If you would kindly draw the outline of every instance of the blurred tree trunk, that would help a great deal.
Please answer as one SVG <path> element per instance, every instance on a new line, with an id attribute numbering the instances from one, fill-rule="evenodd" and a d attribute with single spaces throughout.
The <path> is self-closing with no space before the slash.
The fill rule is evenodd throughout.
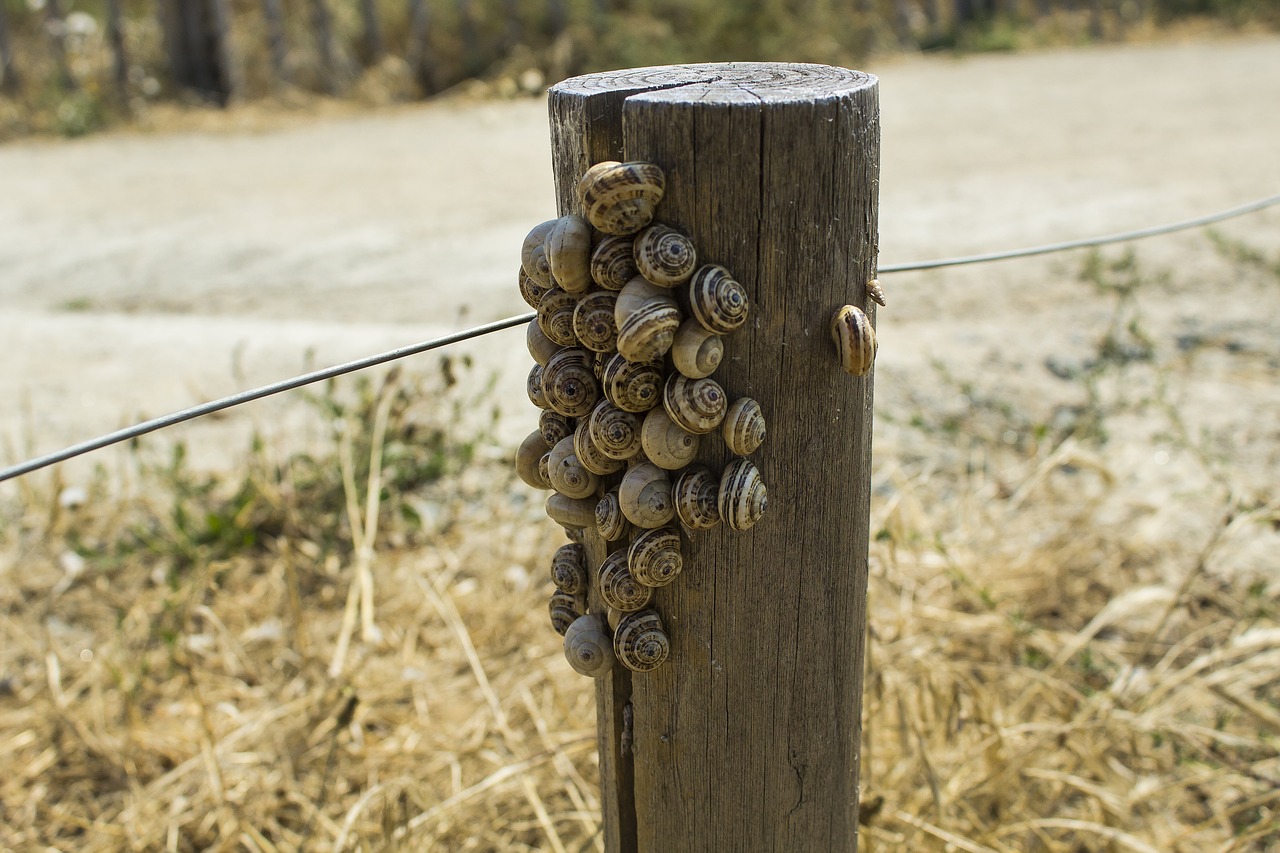
<path id="1" fill-rule="evenodd" d="M 124 43 L 123 24 L 123 17 L 120 0 L 107 0 L 106 6 L 107 22 L 107 37 L 112 53 L 112 76 L 119 97 L 123 100 L 127 99 L 128 72 L 128 60 Z"/>
<path id="2" fill-rule="evenodd" d="M 409 0 L 410 23 L 409 38 L 406 50 L 406 61 L 412 74 L 425 94 L 429 94 L 436 91 L 434 65 L 428 49 L 428 42 L 430 31 L 430 11 L 426 0 Z"/>
<path id="3" fill-rule="evenodd" d="M 318 51 L 322 90 L 328 94 L 335 94 L 337 89 L 335 63 L 333 52 L 332 27 L 332 16 L 325 0 L 311 0 L 312 24 Z"/>
<path id="4" fill-rule="evenodd" d="M 520 17 L 518 0 L 505 0 L 504 7 L 505 26 L 504 31 L 504 52 L 509 52 L 521 41 L 523 29 L 522 22 Z"/>
<path id="5" fill-rule="evenodd" d="M 226 17 L 221 0 L 160 0 L 165 44 L 172 76 L 177 86 L 194 91 L 221 106 L 225 106 L 231 95 L 231 81 L 226 33 Z"/>
<path id="6" fill-rule="evenodd" d="M 14 63 L 9 35 L 9 28 L 7 12 L 4 2 L 0 0 L 0 90 L 11 94 L 17 92 L 20 84 L 20 76 Z"/>
<path id="7" fill-rule="evenodd" d="M 382 59 L 386 51 L 381 29 L 374 0 L 361 0 L 360 4 L 364 34 L 363 39 L 366 65 L 375 65 Z"/>
<path id="8" fill-rule="evenodd" d="M 464 53 L 462 65 L 464 76 L 469 77 L 475 76 L 483 71 L 485 63 L 480 51 L 479 39 L 476 25 L 474 9 L 471 0 L 456 0 L 456 5 Z"/>
<path id="9" fill-rule="evenodd" d="M 45 8 L 46 15 L 45 24 L 54 61 L 59 77 L 60 82 L 64 89 L 73 90 L 78 88 L 77 82 L 72 74 L 67 61 L 65 45 L 66 24 L 61 8 L 60 0 L 47 0 Z"/>
<path id="10" fill-rule="evenodd" d="M 549 21 L 551 30 L 551 34 L 553 38 L 557 37 L 566 29 L 568 21 L 567 10 L 564 0 L 550 0 L 549 5 Z"/>
<path id="11" fill-rule="evenodd" d="M 268 47 L 272 71 L 273 83 L 278 81 L 287 82 L 285 66 L 286 60 L 286 50 L 281 0 L 263 0 L 263 13 L 266 29 Z"/>

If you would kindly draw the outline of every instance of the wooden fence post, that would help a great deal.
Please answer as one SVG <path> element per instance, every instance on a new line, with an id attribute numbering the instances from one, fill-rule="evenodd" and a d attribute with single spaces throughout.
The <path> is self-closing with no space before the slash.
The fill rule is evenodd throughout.
<path id="1" fill-rule="evenodd" d="M 866 74 L 824 66 L 763 63 L 729 63 L 639 69 L 582 76 L 554 86 L 550 93 L 552 148 L 560 214 L 579 212 L 575 181 L 593 163 L 608 159 L 653 161 L 667 172 L 666 194 L 656 217 L 692 236 L 702 261 L 722 263 L 747 287 L 753 320 L 725 340 L 725 356 L 715 376 L 731 397 L 750 396 L 762 404 L 769 437 L 753 455 L 769 488 L 769 509 L 752 530 L 685 532 L 685 571 L 671 584 L 655 591 L 654 602 L 671 638 L 671 659 L 651 673 L 633 674 L 619 667 L 596 683 L 606 844 L 610 851 L 854 851 L 857 843 L 858 770 L 869 519 L 872 376 L 855 378 L 840 371 L 828 328 L 834 310 L 849 302 L 875 312 L 864 290 L 876 267 L 879 128 L 877 79 Z M 704 441 L 699 459 L 718 469 L 728 460 L 720 441 Z M 598 567 L 608 547 L 593 531 L 587 531 L 587 557 Z M 622 746 L 629 719 L 631 754 Z"/>

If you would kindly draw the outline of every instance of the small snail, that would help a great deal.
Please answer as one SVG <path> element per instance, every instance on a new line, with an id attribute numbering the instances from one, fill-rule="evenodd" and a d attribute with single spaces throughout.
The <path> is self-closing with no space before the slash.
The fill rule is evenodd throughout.
<path id="1" fill-rule="evenodd" d="M 671 349 L 671 355 L 674 366 L 682 374 L 691 378 L 702 378 L 710 376 L 717 369 L 723 358 L 724 348 L 722 337 L 705 329 L 695 318 L 689 318 L 684 320 L 676 332 Z"/>
<path id="2" fill-rule="evenodd" d="M 521 265 L 518 274 L 518 286 L 522 299 L 531 307 L 536 309 L 542 297 L 549 288 L 543 286 L 530 277 Z"/>
<path id="3" fill-rule="evenodd" d="M 545 245 L 547 237 L 559 221 L 554 219 L 541 223 L 530 230 L 523 243 L 521 253 L 521 265 L 523 270 L 535 283 L 544 288 L 548 288 L 553 284 L 550 265 L 545 252 Z"/>
<path id="4" fill-rule="evenodd" d="M 572 347 L 577 344 L 574 327 L 574 316 L 579 297 L 558 287 L 553 287 L 545 293 L 537 308 L 537 322 L 547 338 L 559 345 Z"/>
<path id="5" fill-rule="evenodd" d="M 886 305 L 884 292 L 882 287 L 877 279 L 872 279 L 867 282 L 866 286 L 867 294 L 871 299 L 882 307 Z"/>
<path id="6" fill-rule="evenodd" d="M 663 380 L 662 365 L 658 362 L 632 363 L 620 354 L 615 354 L 605 365 L 600 380 L 605 398 L 620 410 L 636 413 L 645 412 L 659 404 L 662 399 Z M 547 384 L 544 372 L 544 390 Z"/>
<path id="7" fill-rule="evenodd" d="M 721 427 L 723 437 L 726 445 L 731 452 L 740 456 L 746 456 L 755 451 L 764 441 L 766 434 L 766 424 L 759 404 L 753 399 L 744 397 L 737 400 L 729 407 Z"/>
<path id="8" fill-rule="evenodd" d="M 590 285 L 589 262 L 591 250 L 591 227 L 581 216 L 571 215 L 560 218 L 547 237 L 545 251 L 554 281 L 563 289 L 571 293 L 584 293 Z"/>
<path id="9" fill-rule="evenodd" d="M 549 407 L 567 417 L 580 418 L 588 415 L 598 400 L 600 391 L 592 366 L 592 359 L 587 350 L 579 348 L 566 348 L 555 353 L 546 363 L 543 374 L 543 391 Z"/>
<path id="10" fill-rule="evenodd" d="M 535 362 L 528 375 L 527 382 L 527 393 L 530 401 L 535 407 L 546 410 L 548 406 L 543 389 L 542 381 L 543 377 L 543 366 Z"/>
<path id="11" fill-rule="evenodd" d="M 611 235 L 631 234 L 648 225 L 665 189 L 665 176 L 662 170 L 654 164 L 639 162 L 620 163 L 616 161 L 604 161 L 591 167 L 580 179 L 578 189 L 586 217 L 598 230 Z"/>
<path id="12" fill-rule="evenodd" d="M 517 474 L 521 480 L 531 487 L 538 489 L 546 489 L 551 488 L 550 482 L 539 473 L 539 461 L 550 449 L 541 432 L 534 430 L 521 444 L 516 452 L 515 463 Z"/>
<path id="13" fill-rule="evenodd" d="M 646 457 L 653 463 L 667 470 L 679 470 L 692 462 L 698 451 L 701 443 L 700 436 L 692 434 L 675 423 L 664 408 L 656 407 L 647 414 L 641 429 L 641 446 Z"/>
<path id="14" fill-rule="evenodd" d="M 602 452 L 590 435 L 589 419 L 583 418 L 579 422 L 573 436 L 573 443 L 575 455 L 581 464 L 589 471 L 599 476 L 605 476 L 620 470 L 625 463 L 621 460 L 613 459 Z"/>
<path id="15" fill-rule="evenodd" d="M 614 651 L 616 658 L 628 668 L 636 672 L 648 672 L 660 666 L 670 656 L 670 641 L 656 612 L 649 609 L 623 615 L 620 619 L 614 634 Z"/>
<path id="16" fill-rule="evenodd" d="M 633 252 L 634 238 L 629 236 L 609 236 L 600 242 L 591 255 L 590 266 L 591 277 L 600 287 L 613 291 L 619 291 L 634 277 L 639 273 L 634 261 Z"/>
<path id="17" fill-rule="evenodd" d="M 616 348 L 623 357 L 632 362 L 646 362 L 662 357 L 670 348 L 682 320 L 679 309 L 663 300 L 651 300 L 627 315 L 625 320 L 618 327 Z"/>
<path id="18" fill-rule="evenodd" d="M 619 503 L 624 516 L 638 527 L 648 529 L 660 527 L 670 522 L 674 516 L 675 510 L 671 484 L 666 471 L 650 462 L 644 462 L 632 466 L 625 474 L 619 487 Z"/>
<path id="19" fill-rule="evenodd" d="M 718 508 L 720 517 L 734 530 L 746 530 L 755 524 L 767 509 L 767 491 L 756 466 L 748 460 L 739 458 L 729 464 L 722 475 L 718 495 Z"/>
<path id="20" fill-rule="evenodd" d="M 574 499 L 554 491 L 546 500 L 545 509 L 548 516 L 557 523 L 569 529 L 582 529 L 595 524 L 595 500 L 590 498 Z"/>
<path id="21" fill-rule="evenodd" d="M 557 634 L 564 635 L 572 623 L 583 615 L 586 609 L 586 601 L 582 595 L 568 592 L 558 588 L 551 596 L 548 605 L 550 620 L 553 628 Z"/>
<path id="22" fill-rule="evenodd" d="M 551 449 L 548 467 L 548 476 L 552 486 L 558 492 L 566 497 L 578 499 L 585 498 L 594 493 L 599 486 L 599 476 L 588 469 L 574 452 L 574 436 L 569 436 L 559 442 Z"/>
<path id="23" fill-rule="evenodd" d="M 596 505 L 595 512 L 595 522 L 597 531 L 604 540 L 609 542 L 618 541 L 630 532 L 632 526 L 621 512 L 618 489 L 614 488 L 607 492 Z"/>
<path id="24" fill-rule="evenodd" d="M 663 287 L 676 287 L 688 281 L 696 267 L 697 257 L 692 241 L 688 237 L 671 227 L 654 223 L 635 238 L 634 249 L 635 264 L 641 275 L 649 281 Z"/>
<path id="25" fill-rule="evenodd" d="M 572 319 L 572 328 L 575 336 L 582 346 L 596 353 L 608 353 L 614 350 L 617 337 L 617 330 L 615 315 L 616 294 L 607 290 L 589 293 L 577 302 Z"/>
<path id="26" fill-rule="evenodd" d="M 726 395 L 720 385 L 710 378 L 692 379 L 677 373 L 668 379 L 663 392 L 663 405 L 671 419 L 680 427 L 693 434 L 703 434 L 711 432 L 724 420 L 727 404 Z M 547 393 L 548 401 L 554 405 L 549 388 Z M 548 380 L 544 378 L 544 385 Z"/>
<path id="27" fill-rule="evenodd" d="M 648 305 L 661 304 L 678 310 L 676 298 L 672 291 L 652 283 L 638 275 L 627 282 L 618 294 L 615 304 L 615 322 L 620 329 L 630 316 Z"/>
<path id="28" fill-rule="evenodd" d="M 628 551 L 628 563 L 632 576 L 642 584 L 652 587 L 661 587 L 673 581 L 683 568 L 683 558 L 681 553 L 679 533 L 672 527 L 642 531 L 634 539 Z"/>
<path id="29" fill-rule="evenodd" d="M 550 576 L 557 589 L 572 595 L 585 595 L 588 583 L 584 546 L 580 544 L 569 544 L 560 547 L 553 556 L 550 569 Z"/>
<path id="30" fill-rule="evenodd" d="M 547 337 L 535 318 L 528 325 L 527 330 L 526 341 L 529 353 L 537 363 L 545 366 L 552 355 L 559 351 L 562 347 Z"/>
<path id="31" fill-rule="evenodd" d="M 601 400 L 593 410 L 589 419 L 589 428 L 592 441 L 605 456 L 622 461 L 632 458 L 641 448 L 642 419 L 638 413 L 629 412 L 619 408 L 607 400 Z"/>
<path id="32" fill-rule="evenodd" d="M 576 425 L 574 419 L 566 417 L 557 412 L 548 409 L 543 411 L 539 417 L 539 429 L 549 448 L 554 446 L 566 437 L 572 434 Z"/>
<path id="33" fill-rule="evenodd" d="M 717 334 L 728 334 L 741 327 L 747 320 L 749 313 L 749 300 L 743 286 L 732 277 L 726 268 L 718 265 L 705 265 L 697 270 L 690 282 L 689 291 L 690 309 L 693 317 L 706 329 Z"/>
<path id="34" fill-rule="evenodd" d="M 564 635 L 564 649 L 566 658 L 572 668 L 581 674 L 595 678 L 603 677 L 612 669 L 616 659 L 609 633 L 599 616 L 591 614 L 581 616 L 569 625 Z"/>
<path id="35" fill-rule="evenodd" d="M 629 570 L 627 549 L 620 549 L 609 554 L 601 565 L 597 574 L 597 589 L 601 598 L 607 606 L 622 611 L 636 611 L 647 605 L 652 595 L 651 587 L 640 583 Z"/>
<path id="36" fill-rule="evenodd" d="M 846 305 L 836 311 L 831 320 L 831 334 L 836 346 L 842 368 L 848 373 L 854 376 L 862 376 L 869 372 L 873 365 L 878 347 L 875 331 L 867 315 L 858 306 Z"/>
<path id="37" fill-rule="evenodd" d="M 694 530 L 711 529 L 721 522 L 718 505 L 720 479 L 706 465 L 694 465 L 682 472 L 675 484 L 673 493 L 678 517 L 685 526 Z"/>

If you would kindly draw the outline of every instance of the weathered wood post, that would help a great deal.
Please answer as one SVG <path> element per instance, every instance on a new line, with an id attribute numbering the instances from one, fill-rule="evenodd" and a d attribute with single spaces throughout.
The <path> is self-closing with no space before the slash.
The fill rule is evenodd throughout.
<path id="1" fill-rule="evenodd" d="M 828 328 L 833 312 L 848 302 L 872 310 L 864 288 L 876 269 L 879 132 L 877 78 L 857 72 L 817 65 L 731 63 L 638 69 L 576 77 L 551 88 L 549 105 L 559 213 L 579 212 L 575 181 L 590 165 L 603 160 L 645 160 L 660 164 L 668 179 L 657 218 L 690 234 L 702 260 L 724 264 L 749 291 L 753 314 L 748 326 L 725 339 L 725 358 L 715 376 L 731 397 L 749 396 L 759 401 L 768 420 L 768 439 L 754 455 L 769 489 L 769 508 L 759 523 L 745 533 L 719 528 L 686 536 L 685 570 L 675 582 L 656 591 L 654 600 L 672 641 L 671 658 L 652 673 L 633 674 L 619 667 L 596 684 L 607 848 L 612 851 L 851 851 L 856 848 L 860 723 L 868 543 L 872 381 L 841 372 Z M 707 441 L 699 458 L 719 470 L 727 460 L 722 443 Z M 604 541 L 588 530 L 587 557 L 598 566 L 607 551 Z M 630 755 L 623 749 L 623 730 L 631 720 Z"/>

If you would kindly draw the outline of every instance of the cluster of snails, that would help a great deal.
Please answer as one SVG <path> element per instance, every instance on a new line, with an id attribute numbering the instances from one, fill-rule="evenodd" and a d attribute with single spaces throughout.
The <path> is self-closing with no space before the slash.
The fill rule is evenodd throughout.
<path id="1" fill-rule="evenodd" d="M 577 186 L 582 213 L 544 222 L 530 231 L 521 250 L 520 294 L 538 313 L 528 327 L 527 344 L 535 363 L 528 377 L 528 397 L 541 411 L 538 428 L 521 444 L 516 457 L 517 474 L 531 487 L 554 490 L 545 503 L 548 515 L 565 528 L 572 542 L 556 551 L 550 570 L 556 587 L 549 606 L 553 628 L 565 638 L 566 657 L 578 672 L 599 678 L 618 661 L 633 671 L 651 671 L 667 659 L 670 645 L 659 614 L 650 606 L 653 590 L 672 582 L 683 569 L 680 524 L 688 531 L 709 529 L 722 522 L 738 531 L 751 527 L 767 508 L 766 490 L 757 467 L 746 458 L 765 440 L 765 421 L 758 402 L 744 397 L 733 401 L 712 376 L 724 356 L 723 337 L 744 325 L 750 312 L 747 292 L 722 265 L 700 263 L 689 237 L 652 219 L 665 187 L 665 174 L 655 164 L 606 161 L 589 168 Z M 719 432 L 734 457 L 721 474 L 694 462 L 704 437 Z M 581 541 L 588 526 L 609 543 L 628 542 L 591 571 Z M 597 590 L 608 611 L 588 612 L 588 588 Z"/>

